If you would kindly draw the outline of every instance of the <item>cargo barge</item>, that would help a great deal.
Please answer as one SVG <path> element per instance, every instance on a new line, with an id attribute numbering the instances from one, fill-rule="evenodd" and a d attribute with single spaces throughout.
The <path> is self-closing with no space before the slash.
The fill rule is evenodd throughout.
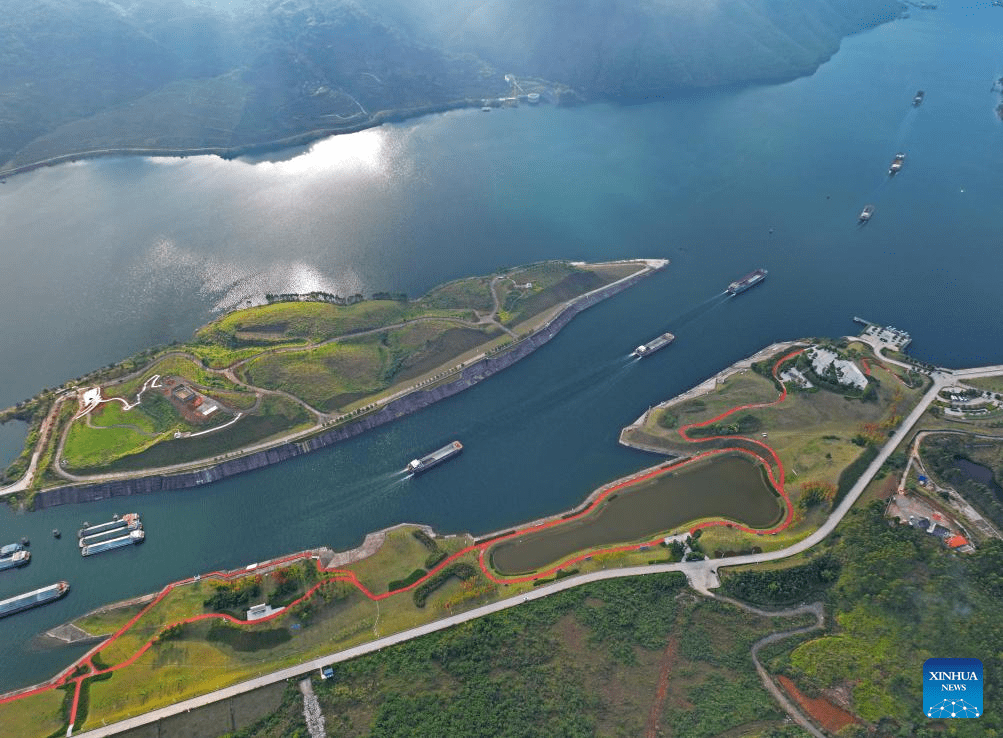
<path id="1" fill-rule="evenodd" d="M 663 348 L 671 343 L 676 338 L 673 334 L 668 332 L 659 336 L 648 343 L 637 347 L 631 354 L 632 357 L 640 358 L 651 354 Z"/>
<path id="2" fill-rule="evenodd" d="M 145 539 L 145 533 L 141 528 L 132 530 L 125 535 L 91 544 L 81 546 L 81 556 L 90 556 L 130 545 L 142 543 Z"/>
<path id="3" fill-rule="evenodd" d="M 412 460 L 405 468 L 405 472 L 416 475 L 420 474 L 446 461 L 462 452 L 463 448 L 462 444 L 458 440 L 453 442 L 419 459 Z"/>
<path id="4" fill-rule="evenodd" d="M 129 513 L 120 517 L 116 514 L 111 521 L 91 526 L 87 522 L 78 532 L 78 538 L 82 539 L 88 537 L 121 529 L 132 530 L 141 527 L 139 514 L 135 513 Z"/>
<path id="5" fill-rule="evenodd" d="M 871 218 L 874 212 L 875 208 L 873 205 L 866 205 L 863 209 L 858 217 L 858 224 L 862 225 L 868 222 Z"/>
<path id="6" fill-rule="evenodd" d="M 895 176 L 902 168 L 907 154 L 899 153 L 895 155 L 888 171 L 889 176 Z"/>
<path id="7" fill-rule="evenodd" d="M 69 584 L 65 581 L 61 581 L 55 584 L 0 601 L 0 618 L 25 610 L 40 606 L 56 600 L 64 596 L 69 590 Z"/>
<path id="8" fill-rule="evenodd" d="M 105 531 L 84 537 L 79 539 L 78 544 L 80 548 L 93 545 L 97 543 L 109 540 L 113 538 L 121 537 L 132 531 L 143 529 L 142 523 L 139 523 L 128 528 L 119 528 Z"/>
<path id="9" fill-rule="evenodd" d="M 31 556 L 30 552 L 20 549 L 6 555 L 0 555 L 0 571 L 25 566 L 30 562 Z"/>
<path id="10" fill-rule="evenodd" d="M 762 282 L 766 278 L 768 271 L 762 268 L 749 273 L 739 280 L 732 282 L 728 287 L 726 292 L 734 296 L 743 292 Z"/>

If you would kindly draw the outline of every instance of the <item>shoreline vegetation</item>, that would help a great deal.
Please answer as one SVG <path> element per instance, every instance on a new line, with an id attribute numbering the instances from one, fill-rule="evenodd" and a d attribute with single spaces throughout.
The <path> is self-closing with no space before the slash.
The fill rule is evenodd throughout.
<path id="1" fill-rule="evenodd" d="M 25 0 L 12 6 L 6 36 L 0 28 L 0 41 L 20 51 L 3 62 L 11 93 L 4 102 L 4 136 L 0 137 L 0 179 L 50 164 L 105 155 L 190 155 L 206 153 L 234 156 L 304 144 L 317 138 L 463 106 L 493 106 L 542 101 L 563 104 L 581 101 L 634 102 L 691 94 L 695 91 L 788 81 L 812 73 L 838 51 L 842 38 L 900 17 L 902 8 L 895 0 L 807 0 L 796 7 L 761 7 L 751 0 L 727 0 L 725 12 L 713 8 L 691 13 L 640 2 L 621 3 L 598 15 L 591 6 L 542 8 L 523 0 L 495 3 L 473 20 L 458 1 L 421 7 L 390 0 L 376 0 L 366 8 L 339 0 L 219 8 L 181 0 L 168 8 L 151 0 L 82 12 L 75 7 Z"/>
<path id="2" fill-rule="evenodd" d="M 390 123 L 399 123 L 426 116 L 458 110 L 488 107 L 502 107 L 497 98 L 465 98 L 441 103 L 405 108 L 378 111 L 361 120 L 353 121 L 342 126 L 317 128 L 255 143 L 244 143 L 231 146 L 153 147 L 125 146 L 85 149 L 15 165 L 0 170 L 0 178 L 5 179 L 40 169 L 83 160 L 135 156 L 147 157 L 184 158 L 199 156 L 217 156 L 227 161 L 246 156 L 259 156 L 310 145 L 316 142 L 332 136 L 356 133 Z M 582 101 L 569 90 L 560 87 L 561 96 L 557 98 L 560 105 L 574 105 Z"/>
<path id="3" fill-rule="evenodd" d="M 231 312 L 202 327 L 190 342 L 147 351 L 42 393 L 0 413 L 0 420 L 21 419 L 32 425 L 23 454 L 8 469 L 3 493 L 41 507 L 140 492 L 193 487 L 300 455 L 361 433 L 459 392 L 532 353 L 559 332 L 577 313 L 667 266 L 666 260 L 642 259 L 597 264 L 544 262 L 442 284 L 417 300 L 382 292 L 367 300 L 361 295 L 268 295 L 268 304 Z"/>
<path id="4" fill-rule="evenodd" d="M 834 497 L 812 484 L 784 486 L 785 470 L 798 466 L 799 476 L 840 477 L 864 448 L 851 438 L 859 423 L 873 417 L 898 417 L 924 393 L 924 381 L 906 396 L 907 369 L 885 365 L 863 342 L 844 339 L 833 342 L 814 340 L 769 349 L 725 372 L 699 392 L 687 392 L 649 411 L 625 432 L 642 428 L 668 447 L 668 438 L 681 456 L 601 487 L 573 510 L 475 539 L 468 535 L 438 536 L 428 527 L 403 524 L 368 536 L 358 548 L 340 554 L 321 548 L 231 571 L 210 573 L 169 585 L 144 606 L 131 602 L 105 607 L 71 623 L 85 637 L 112 634 L 47 683 L 0 696 L 0 715 L 32 715 L 40 724 L 23 734 L 42 734 L 68 722 L 78 729 L 86 718 L 110 723 L 253 678 L 265 665 L 275 672 L 423 625 L 472 611 L 500 600 L 513 601 L 575 575 L 609 576 L 659 565 L 675 568 L 684 562 L 717 559 L 789 547 L 825 521 Z M 565 529 L 583 516 L 597 519 L 608 502 L 627 500 L 651 478 L 669 478 L 766 445 L 761 433 L 767 433 L 772 453 L 758 455 L 758 462 L 787 508 L 780 523 L 768 530 L 754 530 L 727 519 L 705 517 L 633 542 L 577 551 L 530 572 L 508 575 L 494 568 L 490 553 L 501 543 L 517 541 L 525 534 Z M 830 389 L 796 391 L 778 378 L 802 360 L 805 345 L 826 345 L 864 366 L 879 386 L 873 398 L 845 397 Z M 829 437 L 840 428 L 850 452 L 838 455 L 833 465 L 808 463 L 811 450 L 784 442 L 786 436 L 803 438 L 805 426 Z M 734 415 L 749 412 L 759 413 L 763 424 L 745 435 L 694 437 L 692 429 L 727 424 Z M 283 609 L 250 624 L 243 613 L 258 601 Z M 669 409 L 692 417 L 693 422 L 657 425 Z M 205 677 L 195 679 L 187 664 L 210 664 Z M 62 703 L 51 695 L 65 687 L 68 698 Z M 81 716 L 75 706 L 82 700 L 89 710 Z"/>

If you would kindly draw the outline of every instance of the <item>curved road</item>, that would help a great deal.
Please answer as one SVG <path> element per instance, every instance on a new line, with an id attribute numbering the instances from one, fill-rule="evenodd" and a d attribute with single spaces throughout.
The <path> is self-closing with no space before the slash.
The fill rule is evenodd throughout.
<path id="1" fill-rule="evenodd" d="M 309 437 L 348 416 L 343 414 L 326 414 L 312 407 L 301 399 L 281 390 L 264 389 L 239 381 L 232 369 L 251 359 L 236 361 L 225 369 L 211 369 L 207 370 L 255 391 L 260 398 L 261 393 L 282 395 L 302 406 L 315 416 L 315 422 L 311 427 L 229 452 L 225 456 L 242 456 Z M 213 465 L 221 459 L 217 457 L 148 469 L 141 472 L 118 472 L 90 475 L 75 475 L 62 469 L 59 464 L 53 464 L 53 470 L 62 477 L 74 482 L 96 483 L 197 470 Z M 636 259 L 602 263 L 607 264 L 629 263 L 641 267 L 628 275 L 571 299 L 561 304 L 554 315 L 558 315 L 568 306 L 588 298 L 595 293 L 631 279 L 641 274 L 650 275 L 664 268 L 669 261 L 661 259 L 640 258 Z M 478 322 L 468 322 L 457 318 L 424 316 L 397 324 L 352 334 L 351 337 L 388 330 L 414 322 L 431 321 L 454 322 L 469 326 L 496 325 L 507 331 L 497 320 L 498 302 L 492 285 L 491 291 L 494 296 L 494 310 L 489 316 L 478 316 Z M 0 488 L 0 496 L 28 488 L 44 445 L 38 444 L 28 473 L 16 483 L 6 488 Z M 419 380 L 408 385 L 398 392 L 373 400 L 372 407 L 377 408 L 424 386 L 428 380 Z M 299 351 L 338 341 L 346 337 L 338 337 L 305 346 L 289 347 L 262 352 L 259 356 L 274 352 Z M 441 377 L 451 375 L 468 365 L 484 358 L 483 353 L 456 366 L 442 370 Z M 139 376 L 150 369 L 149 365 L 108 384 L 118 384 Z M 156 358 L 154 362 L 172 355 L 196 358 L 183 351 L 170 351 Z M 69 430 L 68 426 L 60 440 L 57 459 L 62 457 L 62 445 Z M 535 334 L 549 325 L 549 320 L 531 332 Z M 75 391 L 67 394 L 75 397 Z"/>
<path id="2" fill-rule="evenodd" d="M 678 571 L 683 571 L 693 589 L 711 596 L 710 589 L 719 586 L 718 571 L 719 567 L 766 562 L 786 558 L 811 548 L 831 533 L 856 501 L 887 458 L 906 437 L 942 387 L 954 378 L 949 372 L 935 372 L 931 387 L 881 450 L 878 455 L 824 524 L 813 534 L 787 548 L 775 551 L 729 558 L 623 568 L 568 577 L 539 587 L 529 593 L 505 599 L 333 654 L 275 672 L 109 726 L 89 731 L 80 735 L 105 736 L 133 727 L 138 727 L 168 716 L 287 679 L 301 676 L 323 665 L 347 660 L 473 619 L 586 583 L 615 578 Z M 786 710 L 791 703 L 782 700 Z"/>
<path id="3" fill-rule="evenodd" d="M 805 551 L 823 540 L 837 525 L 856 501 L 887 458 L 905 438 L 940 390 L 955 378 L 954 373 L 946 371 L 934 371 L 931 387 L 887 442 L 857 482 L 823 525 L 811 535 L 787 548 L 771 552 L 720 559 L 645 566 L 601 571 L 562 579 L 540 587 L 531 592 L 496 602 L 322 658 L 265 675 L 225 689 L 152 712 L 110 727 L 89 732 L 85 735 L 110 735 L 127 727 L 142 725 L 166 716 L 308 672 L 322 664 L 345 660 L 448 627 L 475 618 L 592 581 L 621 577 L 675 571 L 683 571 L 692 587 L 705 594 L 720 584 L 717 574 L 719 567 L 763 562 L 781 559 Z M 965 376 L 987 376 L 1003 372 L 1003 366 L 965 370 Z M 378 600 L 388 595 L 372 595 L 348 572 L 340 571 L 373 600 Z M 439 565 L 444 566 L 458 556 L 486 544 L 478 544 L 456 554 Z"/>

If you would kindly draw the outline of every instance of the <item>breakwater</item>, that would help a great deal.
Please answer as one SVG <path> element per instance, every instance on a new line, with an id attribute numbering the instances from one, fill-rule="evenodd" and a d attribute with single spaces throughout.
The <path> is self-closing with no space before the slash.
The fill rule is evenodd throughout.
<path id="1" fill-rule="evenodd" d="M 537 331 L 517 341 L 498 354 L 482 357 L 457 372 L 455 378 L 432 387 L 415 390 L 341 427 L 325 430 L 307 439 L 283 443 L 270 448 L 219 462 L 203 468 L 172 474 L 155 474 L 91 484 L 71 485 L 40 491 L 34 497 L 34 509 L 42 509 L 60 505 L 96 501 L 109 498 L 194 488 L 291 459 L 354 437 L 450 397 L 478 383 L 524 358 L 554 338 L 577 314 L 631 286 L 661 267 L 648 266 L 635 274 L 590 292 L 568 304 Z"/>

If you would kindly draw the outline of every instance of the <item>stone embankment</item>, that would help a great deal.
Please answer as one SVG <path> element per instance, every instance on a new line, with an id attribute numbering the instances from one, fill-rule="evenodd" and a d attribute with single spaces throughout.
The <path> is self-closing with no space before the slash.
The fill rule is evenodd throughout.
<path id="1" fill-rule="evenodd" d="M 542 328 L 498 354 L 483 357 L 459 371 L 455 379 L 433 387 L 417 389 L 344 426 L 324 431 L 306 440 L 286 443 L 264 450 L 220 462 L 201 469 L 165 475 L 154 475 L 90 484 L 67 486 L 40 491 L 34 497 L 35 509 L 41 509 L 60 505 L 94 501 L 115 497 L 193 488 L 291 459 L 354 437 L 452 396 L 484 380 L 521 360 L 554 338 L 577 314 L 631 286 L 652 273 L 654 268 L 650 267 L 631 276 L 586 294 L 569 304 Z"/>

